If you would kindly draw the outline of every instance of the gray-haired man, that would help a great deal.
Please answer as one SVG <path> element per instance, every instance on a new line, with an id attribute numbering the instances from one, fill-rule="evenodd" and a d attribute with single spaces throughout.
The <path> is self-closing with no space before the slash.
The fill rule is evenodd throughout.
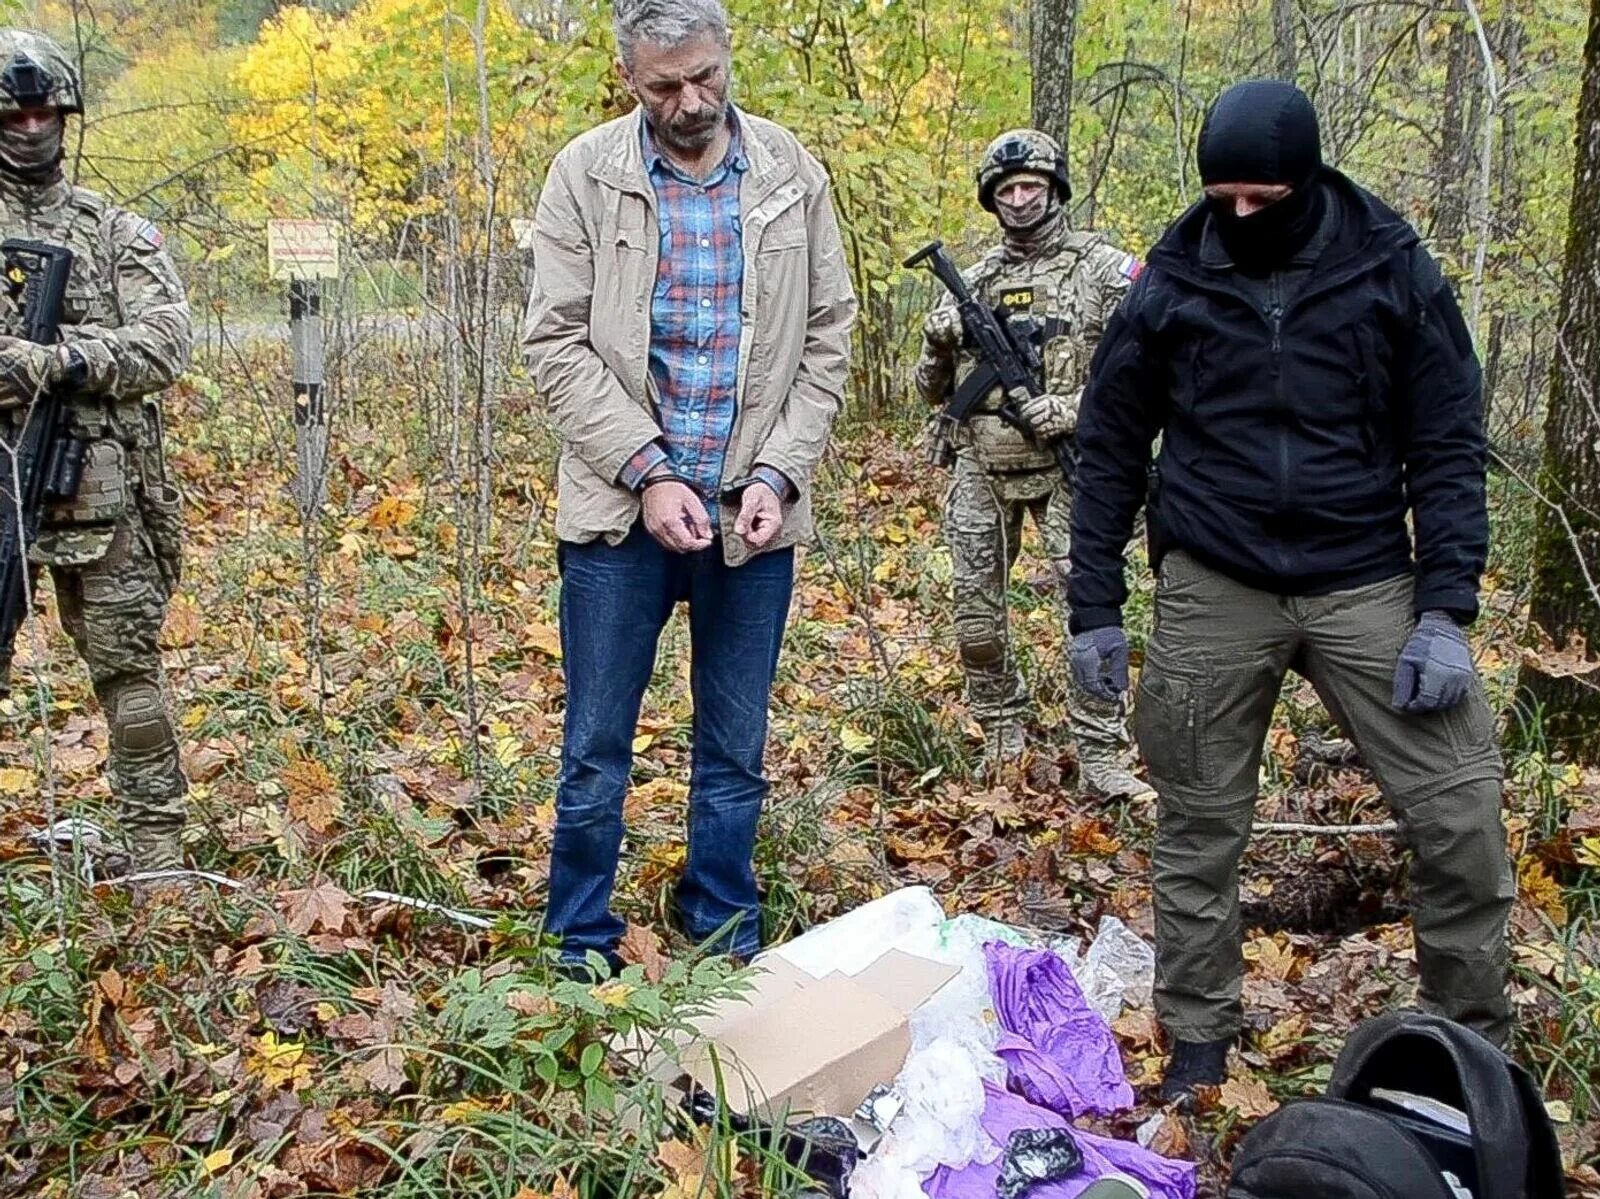
<path id="1" fill-rule="evenodd" d="M 661 630 L 679 600 L 689 606 L 694 712 L 688 859 L 674 902 L 684 930 L 702 942 L 727 928 L 722 947 L 746 957 L 760 946 L 760 912 L 752 864 L 757 821 L 767 785 L 762 771 L 768 701 L 792 587 L 793 545 L 810 533 L 810 484 L 843 394 L 855 304 L 824 170 L 789 132 L 730 104 L 731 60 L 727 16 L 716 0 L 618 0 L 615 17 L 620 74 L 641 107 L 581 136 L 558 153 L 542 191 L 535 224 L 535 277 L 523 336 L 527 359 L 562 443 L 557 521 L 563 659 L 568 691 L 547 923 L 569 961 L 613 953 L 624 927 L 610 911 L 634 732 Z"/>

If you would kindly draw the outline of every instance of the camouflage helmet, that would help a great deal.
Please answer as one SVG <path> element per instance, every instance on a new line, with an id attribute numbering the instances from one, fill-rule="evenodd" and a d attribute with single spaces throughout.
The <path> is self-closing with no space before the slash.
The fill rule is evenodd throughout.
<path id="1" fill-rule="evenodd" d="M 63 113 L 83 113 L 80 83 L 72 61 L 55 41 L 42 33 L 14 28 L 0 29 L 0 112 L 15 111 L 25 107 L 51 106 Z"/>
<path id="2" fill-rule="evenodd" d="M 1066 159 L 1058 143 L 1045 133 L 1031 129 L 1014 129 L 1001 134 L 991 142 L 985 151 L 976 173 L 979 203 L 992 214 L 995 210 L 994 193 L 1004 176 L 1023 171 L 1030 171 L 1046 176 L 1052 181 L 1061 202 L 1065 203 L 1071 195 Z"/>

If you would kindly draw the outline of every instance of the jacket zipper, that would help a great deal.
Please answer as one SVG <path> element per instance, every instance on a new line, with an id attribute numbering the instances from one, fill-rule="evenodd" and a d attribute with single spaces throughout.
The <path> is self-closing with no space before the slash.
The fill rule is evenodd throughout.
<path id="1" fill-rule="evenodd" d="M 1282 299 L 1282 273 L 1274 270 L 1270 277 L 1270 303 L 1266 314 L 1271 330 L 1271 350 L 1273 365 L 1275 400 L 1278 413 L 1278 513 L 1285 516 L 1290 508 L 1290 482 L 1291 472 L 1289 415 L 1291 409 L 1286 396 L 1281 334 L 1285 311 Z M 1288 556 L 1279 545 L 1275 550 L 1281 569 L 1287 574 L 1289 567 Z"/>

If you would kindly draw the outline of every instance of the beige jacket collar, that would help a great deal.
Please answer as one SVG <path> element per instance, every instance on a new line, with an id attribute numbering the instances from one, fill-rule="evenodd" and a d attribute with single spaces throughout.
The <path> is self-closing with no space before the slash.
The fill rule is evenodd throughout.
<path id="1" fill-rule="evenodd" d="M 642 196 L 654 206 L 654 191 L 650 184 L 643 153 L 644 108 L 637 106 L 631 120 L 616 123 L 611 134 L 611 144 L 597 156 L 586 172 L 598 182 L 621 191 Z M 740 194 L 740 208 L 747 213 L 761 205 L 772 193 L 795 177 L 797 172 L 793 163 L 773 150 L 753 122 L 741 120 L 740 129 L 743 151 L 750 164 Z"/>

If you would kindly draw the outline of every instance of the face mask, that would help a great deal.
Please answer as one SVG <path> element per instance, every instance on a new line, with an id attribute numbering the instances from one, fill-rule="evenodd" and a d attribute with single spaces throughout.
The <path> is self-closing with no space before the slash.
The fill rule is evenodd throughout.
<path id="1" fill-rule="evenodd" d="M 996 212 L 1003 229 L 1009 232 L 1027 232 L 1039 227 L 1048 219 L 1057 204 L 1055 189 L 1046 186 L 1026 205 L 1015 207 L 996 201 Z"/>
<path id="2" fill-rule="evenodd" d="M 1245 217 L 1236 216 L 1233 199 L 1208 199 L 1213 225 L 1233 264 L 1246 274 L 1260 275 L 1283 267 L 1308 244 L 1321 222 L 1326 206 L 1325 189 L 1318 181 L 1299 188 L 1282 199 Z"/>
<path id="3" fill-rule="evenodd" d="M 54 176 L 63 156 L 64 122 L 59 118 L 50 125 L 39 129 L 25 131 L 0 126 L 0 167 L 25 181 L 40 182 Z"/>

